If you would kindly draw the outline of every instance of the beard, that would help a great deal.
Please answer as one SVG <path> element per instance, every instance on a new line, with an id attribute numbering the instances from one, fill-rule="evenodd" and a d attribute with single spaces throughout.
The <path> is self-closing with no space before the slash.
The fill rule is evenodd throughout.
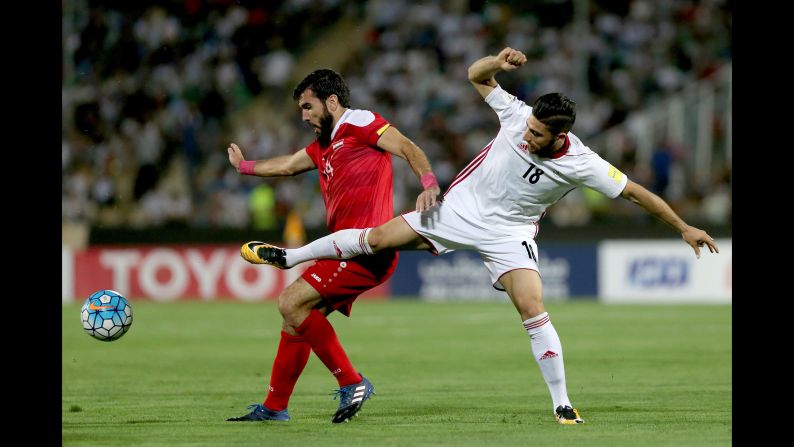
<path id="1" fill-rule="evenodd" d="M 333 117 L 327 110 L 323 104 L 323 114 L 320 120 L 320 125 L 319 134 L 317 134 L 317 138 L 319 143 L 321 147 L 326 147 L 330 144 L 332 131 Z"/>
<path id="2" fill-rule="evenodd" d="M 541 148 L 537 151 L 536 150 L 535 155 L 542 157 L 549 158 L 553 152 L 554 151 L 554 147 L 556 140 L 552 139 L 549 144 Z"/>

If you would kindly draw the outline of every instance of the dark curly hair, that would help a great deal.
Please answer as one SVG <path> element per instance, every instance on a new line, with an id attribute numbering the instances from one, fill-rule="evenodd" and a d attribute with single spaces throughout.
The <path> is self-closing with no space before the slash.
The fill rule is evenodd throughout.
<path id="1" fill-rule="evenodd" d="M 340 74 L 330 69 L 319 69 L 312 72 L 301 81 L 293 91 L 293 99 L 297 100 L 306 89 L 311 89 L 314 93 L 321 101 L 325 101 L 330 95 L 335 94 L 338 98 L 340 105 L 346 108 L 350 107 L 350 96 L 349 89 L 344 80 Z"/>

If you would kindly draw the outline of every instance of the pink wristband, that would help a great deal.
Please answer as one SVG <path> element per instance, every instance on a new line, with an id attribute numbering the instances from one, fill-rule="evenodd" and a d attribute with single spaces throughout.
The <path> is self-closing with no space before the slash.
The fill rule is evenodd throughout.
<path id="1" fill-rule="evenodd" d="M 251 175 L 255 175 L 254 172 L 254 168 L 256 161 L 251 160 L 253 161 L 240 161 L 238 169 L 241 174 Z"/>
<path id="2" fill-rule="evenodd" d="M 419 178 L 424 189 L 427 189 L 434 186 L 438 186 L 438 183 L 436 178 L 432 172 L 428 172 L 424 174 Z"/>

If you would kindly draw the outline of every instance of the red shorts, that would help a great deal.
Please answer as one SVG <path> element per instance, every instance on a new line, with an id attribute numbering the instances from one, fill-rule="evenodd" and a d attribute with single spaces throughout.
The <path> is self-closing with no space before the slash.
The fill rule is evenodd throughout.
<path id="1" fill-rule="evenodd" d="M 359 256 L 346 260 L 321 259 L 317 261 L 303 272 L 301 277 L 314 287 L 320 294 L 324 302 L 331 310 L 335 310 L 349 317 L 353 301 L 362 293 L 381 284 L 390 278 L 396 267 L 398 260 L 398 251 L 385 251 L 369 256 Z"/>

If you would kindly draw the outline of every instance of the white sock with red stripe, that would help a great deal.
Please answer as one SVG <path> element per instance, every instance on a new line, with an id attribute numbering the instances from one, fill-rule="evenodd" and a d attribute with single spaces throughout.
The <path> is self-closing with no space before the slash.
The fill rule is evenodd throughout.
<path id="1" fill-rule="evenodd" d="M 331 234 L 316 240 L 302 247 L 295 249 L 286 249 L 286 264 L 288 268 L 306 261 L 318 259 L 348 259 L 363 254 L 373 254 L 373 250 L 368 243 L 366 237 L 371 228 L 365 229 L 348 229 L 340 230 Z"/>
<path id="2" fill-rule="evenodd" d="M 530 337 L 532 350 L 551 395 L 553 403 L 553 409 L 560 405 L 571 405 L 567 392 L 561 342 L 555 329 L 551 323 L 547 312 L 542 313 L 523 322 L 524 327 L 527 331 Z"/>

